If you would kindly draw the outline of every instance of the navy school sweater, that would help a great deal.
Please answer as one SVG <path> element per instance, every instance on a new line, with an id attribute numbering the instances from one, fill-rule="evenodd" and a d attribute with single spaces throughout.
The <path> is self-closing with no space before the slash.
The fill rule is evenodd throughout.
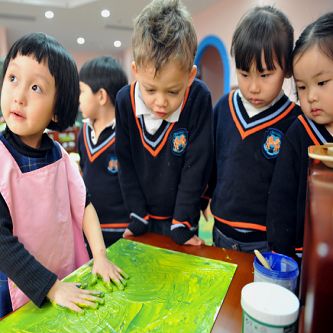
<path id="1" fill-rule="evenodd" d="M 302 250 L 303 242 L 305 212 L 307 185 L 308 166 L 309 162 L 308 153 L 308 147 L 311 145 L 320 145 L 329 142 L 333 142 L 332 136 L 323 125 L 319 125 L 314 122 L 302 114 L 292 125 L 286 133 L 280 156 L 277 162 L 269 194 L 267 218 L 267 239 L 271 248 L 275 251 L 292 256 L 297 252 Z"/>
<path id="2" fill-rule="evenodd" d="M 100 135 L 96 144 L 92 143 L 91 134 L 92 129 L 88 124 L 84 123 L 79 135 L 78 142 L 78 148 L 80 156 L 80 166 L 82 171 L 85 184 L 90 195 L 90 199 L 97 212 L 102 228 L 122 230 L 128 226 L 129 214 L 124 204 L 120 187 L 118 173 L 118 162 L 115 150 L 115 130 L 110 126 L 104 129 Z"/>
<path id="3" fill-rule="evenodd" d="M 160 127 L 154 135 L 149 134 L 145 127 L 143 117 L 136 118 L 134 92 L 135 83 L 125 87 L 118 93 L 116 101 L 116 117 L 117 121 L 116 134 L 116 150 L 120 166 L 119 171 L 121 185 L 125 202 L 129 210 L 142 217 L 149 217 L 157 220 L 169 220 L 177 227 L 172 229 L 171 236 L 178 243 L 184 243 L 194 235 L 193 228 L 197 226 L 200 213 L 200 197 L 207 183 L 213 158 L 212 121 L 212 108 L 210 92 L 204 83 L 196 79 L 186 93 L 185 99 L 179 120 L 174 123 L 163 121 Z"/>
<path id="4" fill-rule="evenodd" d="M 221 98 L 214 109 L 214 127 L 216 155 L 216 184 L 211 203 L 211 209 L 216 221 L 215 226 L 227 236 L 245 242 L 262 241 L 266 239 L 266 214 L 268 193 L 277 157 L 284 139 L 284 134 L 292 122 L 300 113 L 300 108 L 289 100 L 284 94 L 273 106 L 251 118 L 248 115 L 242 103 L 238 89 Z M 245 233 L 238 229 L 244 229 L 253 231 Z"/>

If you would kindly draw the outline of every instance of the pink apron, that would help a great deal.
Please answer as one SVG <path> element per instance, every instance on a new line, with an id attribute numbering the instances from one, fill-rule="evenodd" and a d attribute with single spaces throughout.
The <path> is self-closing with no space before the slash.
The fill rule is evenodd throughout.
<path id="1" fill-rule="evenodd" d="M 57 161 L 49 165 L 27 173 L 22 173 L 11 154 L 0 141 L 1 170 L 0 177 L 0 191 L 9 209 L 13 224 L 13 233 L 25 247 L 37 260 L 61 279 L 89 260 L 84 241 L 82 230 L 82 226 L 86 195 L 86 190 L 82 179 L 76 167 L 70 159 L 68 154 L 62 148 L 62 157 Z M 30 300 L 9 278 L 8 280 L 13 311 Z"/>

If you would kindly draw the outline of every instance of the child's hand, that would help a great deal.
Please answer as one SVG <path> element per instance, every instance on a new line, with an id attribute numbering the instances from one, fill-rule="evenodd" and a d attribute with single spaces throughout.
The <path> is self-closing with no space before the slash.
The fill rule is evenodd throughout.
<path id="1" fill-rule="evenodd" d="M 100 276 L 104 282 L 105 286 L 110 286 L 109 290 L 113 289 L 111 287 L 110 280 L 116 285 L 118 289 L 123 290 L 126 283 L 125 279 L 128 278 L 127 274 L 114 264 L 104 255 L 105 256 L 101 256 L 94 258 L 94 263 L 92 271 L 93 274 L 96 274 Z"/>
<path id="2" fill-rule="evenodd" d="M 123 238 L 129 237 L 134 235 L 133 234 L 127 227 L 123 234 Z"/>
<path id="3" fill-rule="evenodd" d="M 202 239 L 195 235 L 194 236 L 184 243 L 184 245 L 189 245 L 198 246 L 205 245 L 205 243 Z"/>
<path id="4" fill-rule="evenodd" d="M 57 280 L 48 293 L 47 296 L 53 304 L 56 304 L 62 307 L 65 307 L 72 310 L 76 312 L 82 312 L 81 307 L 97 308 L 99 303 L 102 303 L 104 300 L 99 297 L 101 292 L 94 290 L 84 290 L 77 287 L 76 283 L 72 283 L 64 282 Z"/>

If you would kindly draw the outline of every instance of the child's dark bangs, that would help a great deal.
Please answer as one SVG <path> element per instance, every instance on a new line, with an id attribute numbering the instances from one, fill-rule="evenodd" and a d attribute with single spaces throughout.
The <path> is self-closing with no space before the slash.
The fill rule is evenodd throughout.
<path id="1" fill-rule="evenodd" d="M 266 64 L 265 69 L 271 71 L 271 70 L 275 70 L 276 68 L 274 64 L 275 56 L 276 58 L 276 52 L 273 43 L 270 45 L 266 45 L 266 48 L 263 48 L 265 62 Z M 263 67 L 261 63 L 261 66 L 262 70 L 257 69 L 261 72 L 263 71 Z M 278 62 L 280 63 L 279 60 Z"/>
<path id="2" fill-rule="evenodd" d="M 262 72 L 263 68 L 261 63 L 262 49 L 262 43 L 257 42 L 259 41 L 247 40 L 248 41 L 243 40 L 243 42 L 235 46 L 235 58 L 236 68 L 247 72 L 249 71 L 253 63 L 255 63 L 258 71 Z"/>

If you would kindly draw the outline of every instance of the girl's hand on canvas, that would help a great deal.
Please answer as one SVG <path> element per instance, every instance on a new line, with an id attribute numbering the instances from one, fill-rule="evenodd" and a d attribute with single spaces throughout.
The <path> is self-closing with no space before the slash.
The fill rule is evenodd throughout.
<path id="1" fill-rule="evenodd" d="M 117 266 L 110 261 L 108 259 L 105 254 L 104 256 L 94 257 L 94 263 L 92 271 L 93 274 L 96 274 L 101 277 L 104 282 L 108 284 L 110 280 L 116 285 L 118 289 L 122 290 L 126 284 L 125 280 L 127 276 L 128 275 L 124 272 Z"/>
<path id="2" fill-rule="evenodd" d="M 134 235 L 133 234 L 129 229 L 126 229 L 123 234 L 123 238 L 129 237 Z"/>
<path id="3" fill-rule="evenodd" d="M 205 245 L 205 243 L 202 239 L 195 235 L 194 236 L 184 243 L 184 245 L 189 245 L 198 246 Z"/>
<path id="4" fill-rule="evenodd" d="M 94 290 L 86 290 L 78 288 L 76 283 L 63 282 L 59 280 L 57 280 L 48 293 L 47 296 L 52 303 L 69 309 L 76 312 L 82 312 L 81 307 L 85 307 L 94 308 L 98 307 L 98 304 L 104 300 L 99 297 L 101 292 Z"/>

